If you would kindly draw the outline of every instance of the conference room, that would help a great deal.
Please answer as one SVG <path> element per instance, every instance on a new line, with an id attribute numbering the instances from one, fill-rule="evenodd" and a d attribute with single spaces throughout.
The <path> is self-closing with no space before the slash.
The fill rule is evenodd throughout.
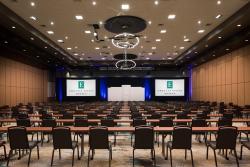
<path id="1" fill-rule="evenodd" d="M 250 0 L 0 0 L 0 167 L 23 167 L 30 166 L 47 167 L 51 166 L 98 167 L 108 166 L 123 167 L 133 166 L 144 167 L 219 167 L 249 167 L 250 161 L 250 49 Z"/>

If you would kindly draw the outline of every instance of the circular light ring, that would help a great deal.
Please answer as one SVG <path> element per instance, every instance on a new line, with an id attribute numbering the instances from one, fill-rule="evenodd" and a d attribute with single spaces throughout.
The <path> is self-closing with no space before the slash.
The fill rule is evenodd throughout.
<path id="1" fill-rule="evenodd" d="M 121 60 L 117 61 L 115 65 L 117 69 L 126 70 L 130 70 L 136 67 L 136 65 L 135 61 L 131 60 Z M 119 64 L 124 63 L 126 62 L 129 62 L 133 64 L 130 68 L 129 66 L 127 67 L 119 66 Z"/>
<path id="2" fill-rule="evenodd" d="M 135 35 L 134 34 L 126 33 L 122 33 L 117 35 L 112 39 L 112 43 L 115 47 L 123 49 L 130 49 L 134 48 L 138 45 L 140 40 L 139 41 L 139 37 L 135 37 Z M 129 38 L 131 38 L 131 42 L 130 40 Z M 119 39 L 120 37 L 120 41 Z"/>

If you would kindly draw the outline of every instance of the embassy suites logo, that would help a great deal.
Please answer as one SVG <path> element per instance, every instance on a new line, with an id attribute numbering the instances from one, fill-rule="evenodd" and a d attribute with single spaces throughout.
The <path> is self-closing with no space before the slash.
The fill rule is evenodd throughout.
<path id="1" fill-rule="evenodd" d="M 84 89 L 84 81 L 78 81 L 78 88 L 80 89 Z"/>
<path id="2" fill-rule="evenodd" d="M 167 82 L 167 87 L 168 89 L 172 89 L 173 87 L 173 81 L 169 80 Z"/>

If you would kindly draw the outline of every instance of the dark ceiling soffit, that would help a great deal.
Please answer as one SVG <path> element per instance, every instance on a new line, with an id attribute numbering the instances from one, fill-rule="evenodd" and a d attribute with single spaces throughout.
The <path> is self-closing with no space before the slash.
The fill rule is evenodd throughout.
<path id="1" fill-rule="evenodd" d="M 31 25 L 15 13 L 3 4 L 0 1 L 0 13 L 7 18 L 11 20 L 24 29 L 28 31 L 34 35 L 36 37 L 45 43 L 49 46 L 55 49 L 56 51 L 65 56 L 71 60 L 75 61 L 76 62 L 77 60 L 54 42 L 46 37 L 46 36 L 36 29 Z"/>
<path id="2" fill-rule="evenodd" d="M 250 9 L 250 2 L 247 3 L 247 4 L 240 9 L 230 17 L 227 19 L 222 23 L 215 28 L 209 33 L 194 44 L 183 53 L 175 59 L 175 63 L 176 63 L 184 57 L 189 54 L 189 51 L 194 51 L 200 44 L 205 43 L 210 39 L 215 36 L 219 34 L 219 33 L 223 31 L 223 29 L 227 28 L 228 26 L 232 25 L 237 22 L 240 18 L 245 17 L 249 17 Z"/>

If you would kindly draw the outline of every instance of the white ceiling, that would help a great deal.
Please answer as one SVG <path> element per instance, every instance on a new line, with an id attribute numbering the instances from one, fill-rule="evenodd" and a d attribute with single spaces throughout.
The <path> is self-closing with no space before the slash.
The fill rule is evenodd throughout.
<path id="1" fill-rule="evenodd" d="M 94 39 L 93 32 L 93 28 L 88 24 L 95 24 L 106 20 L 114 16 L 121 15 L 130 15 L 139 17 L 152 22 L 143 32 L 139 33 L 142 37 L 139 44 L 135 49 L 129 50 L 129 53 L 133 53 L 138 55 L 139 59 L 163 60 L 169 57 L 175 58 L 220 24 L 247 3 L 250 0 L 222 0 L 220 5 L 217 4 L 217 0 L 158 0 L 159 4 L 155 5 L 155 0 L 95 0 L 96 5 L 92 4 L 93 0 L 16 0 L 16 2 L 12 0 L 0 0 L 4 4 L 41 32 L 79 60 L 81 58 L 86 61 L 90 56 L 92 60 L 102 60 L 105 54 L 100 54 L 100 52 L 110 52 L 106 59 L 111 61 L 114 54 L 122 53 L 122 50 L 114 47 L 110 40 L 106 39 L 105 42 L 98 43 L 90 41 Z M 104 39 L 105 36 L 110 37 L 115 35 L 105 30 L 102 24 L 101 28 L 98 32 L 99 38 Z M 121 4 L 129 4 L 131 8 L 127 11 L 121 11 Z M 169 14 L 175 14 L 176 18 L 172 20 L 167 19 Z M 76 20 L 74 15 L 82 15 L 84 20 Z M 168 31 L 164 35 L 159 32 L 164 29 Z M 54 31 L 53 36 L 47 33 L 48 30 Z M 93 34 L 86 34 L 84 30 L 90 30 Z M 201 34 L 196 32 L 202 29 L 206 31 Z M 191 42 L 184 42 L 185 35 Z M 214 18 L 219 14 L 223 16 L 219 19 Z M 58 39 L 62 39 L 65 43 L 58 43 Z M 30 19 L 31 16 L 35 16 L 37 20 Z M 35 6 L 31 6 L 31 2 L 35 2 Z M 49 25 L 52 20 L 55 25 Z M 156 39 L 161 39 L 161 42 L 156 42 Z M 73 50 L 66 50 L 69 46 Z M 98 50 L 94 49 L 97 47 L 101 48 Z M 200 19 L 201 24 L 197 24 Z M 101 47 L 109 46 L 105 49 Z M 151 47 L 156 47 L 155 51 Z M 184 46 L 184 50 L 179 48 Z M 147 54 L 156 52 L 152 55 Z M 161 27 L 157 24 L 163 24 Z M 47 25 L 43 28 L 41 25 Z M 207 23 L 212 25 L 206 26 Z M 67 35 L 68 39 L 64 39 Z M 147 43 L 148 39 L 151 43 Z M 75 52 L 79 55 L 74 55 Z M 174 54 L 176 52 L 179 54 Z"/>

